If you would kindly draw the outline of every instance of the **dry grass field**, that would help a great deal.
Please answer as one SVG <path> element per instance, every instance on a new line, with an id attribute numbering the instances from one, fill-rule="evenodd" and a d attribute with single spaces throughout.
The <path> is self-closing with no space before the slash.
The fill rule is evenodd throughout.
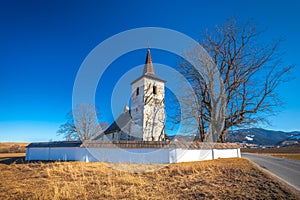
<path id="1" fill-rule="evenodd" d="M 300 160 L 300 153 L 285 153 L 287 154 L 279 153 L 273 153 L 267 154 L 267 153 L 263 155 L 265 155 L 278 157 L 288 159 L 296 160 Z"/>
<path id="2" fill-rule="evenodd" d="M 0 151 L 1 155 L 3 153 L 25 153 L 25 147 L 29 144 L 27 143 L 8 142 L 0 142 Z"/>
<path id="3" fill-rule="evenodd" d="M 252 149 L 245 148 L 241 148 L 242 153 L 243 152 L 252 153 L 281 153 L 285 154 L 290 153 L 299 153 L 300 155 L 300 146 L 296 146 L 298 147 L 289 147 L 273 148 L 250 148 Z"/>
<path id="4" fill-rule="evenodd" d="M 174 164 L 163 166 L 161 169 L 146 173 L 131 173 L 117 170 L 114 168 L 121 168 L 124 170 L 139 167 L 148 168 L 152 165 L 116 164 L 111 167 L 105 163 L 60 162 L 44 163 L 11 164 L 11 165 L 0 164 L 1 175 L 0 176 L 0 199 L 300 199 L 282 184 L 257 168 L 252 163 L 245 159 L 221 159 L 210 161 Z"/>
<path id="5" fill-rule="evenodd" d="M 267 148 L 263 149 L 259 148 L 247 149 L 241 149 L 242 152 L 252 153 L 256 153 L 263 154 L 265 155 L 278 157 L 283 158 L 296 160 L 300 160 L 300 148 L 299 146 L 297 147 L 291 147 L 273 148 Z"/>

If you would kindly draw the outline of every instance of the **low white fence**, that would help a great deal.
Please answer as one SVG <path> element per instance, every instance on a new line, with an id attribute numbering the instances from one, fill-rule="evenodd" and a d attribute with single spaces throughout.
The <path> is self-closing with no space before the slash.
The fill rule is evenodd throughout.
<path id="1" fill-rule="evenodd" d="M 26 160 L 40 160 L 44 161 L 48 160 L 59 161 L 74 161 L 97 162 L 105 162 L 120 163 L 118 162 L 147 164 L 154 163 L 160 163 L 164 164 L 169 163 L 190 162 L 195 161 L 210 160 L 220 158 L 224 158 L 241 157 L 240 150 L 239 148 L 225 149 L 196 149 L 174 148 L 130 148 L 126 149 L 118 148 L 93 148 L 71 147 L 26 147 Z"/>

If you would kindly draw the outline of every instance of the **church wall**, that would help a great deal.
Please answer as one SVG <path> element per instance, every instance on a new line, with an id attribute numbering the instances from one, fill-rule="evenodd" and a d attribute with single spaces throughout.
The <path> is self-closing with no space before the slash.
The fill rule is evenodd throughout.
<path id="1" fill-rule="evenodd" d="M 104 135 L 100 138 L 97 140 L 108 141 L 112 140 L 112 134 L 106 134 L 108 135 Z"/>
<path id="2" fill-rule="evenodd" d="M 47 160 L 51 159 L 49 157 L 49 148 L 26 148 L 26 155 L 25 159 L 28 160 Z"/>
<path id="3" fill-rule="evenodd" d="M 132 119 L 134 124 L 131 124 L 131 130 L 132 134 L 141 138 L 142 138 L 143 132 L 143 128 L 142 130 L 143 124 L 143 114 L 144 98 L 143 100 L 144 92 L 144 80 L 142 79 L 138 80 L 140 81 L 135 82 L 132 86 L 131 105 L 131 113 Z M 139 93 L 137 96 L 137 88 L 139 88 Z"/>
<path id="4" fill-rule="evenodd" d="M 164 128 L 165 118 L 164 96 L 164 83 L 162 82 L 146 78 L 145 77 L 144 83 L 145 87 L 144 92 L 145 90 L 144 101 L 146 104 L 144 105 L 143 118 L 143 129 L 144 133 L 143 138 L 145 141 L 154 139 L 155 141 L 159 140 L 161 134 Z M 156 88 L 156 94 L 153 94 L 153 86 L 157 87 Z"/>
<path id="5" fill-rule="evenodd" d="M 228 158 L 241 157 L 240 149 L 239 148 L 227 149 L 189 149 L 175 148 L 171 150 L 170 151 L 170 163 L 190 162 L 195 161 L 211 160 L 221 158 Z"/>
<path id="6" fill-rule="evenodd" d="M 155 148 L 130 148 L 126 149 L 118 148 L 91 148 L 69 147 L 51 147 L 53 148 L 46 147 L 38 148 L 26 148 L 26 160 L 50 160 L 65 161 L 69 160 L 72 161 L 95 162 L 110 162 L 114 163 L 123 162 L 129 163 L 150 164 L 154 163 L 163 164 L 171 163 L 190 162 L 196 161 L 211 160 L 219 158 L 226 158 L 241 157 L 240 150 L 239 148 L 225 149 L 195 149 L 173 148 L 161 148 L 163 149 Z"/>
<path id="7" fill-rule="evenodd" d="M 97 139 L 98 140 L 105 141 L 122 140 L 133 140 L 138 141 L 142 140 L 142 136 L 140 132 L 135 131 L 131 131 L 135 128 L 131 123 L 129 123 L 123 127 L 121 131 L 116 132 L 107 134 L 102 136 L 101 138 Z M 139 128 L 135 129 L 138 130 L 138 129 Z"/>
<path id="8" fill-rule="evenodd" d="M 170 163 L 190 162 L 194 161 L 211 160 L 213 159 L 213 153 L 211 149 L 188 149 L 176 148 L 178 149 L 174 149 L 170 150 Z"/>
<path id="9" fill-rule="evenodd" d="M 42 147 L 40 148 L 26 148 L 26 160 L 59 160 L 63 161 L 68 160 L 82 160 L 82 150 L 84 149 L 77 147 L 51 147 L 45 148 L 47 147 Z"/>
<path id="10" fill-rule="evenodd" d="M 108 148 L 89 148 L 88 152 L 89 150 L 90 155 L 92 155 L 89 159 L 89 161 L 94 162 L 109 162 L 116 163 L 123 162 L 128 163 L 149 164 L 154 163 L 161 164 L 165 164 L 169 163 L 169 150 L 167 149 L 154 149 L 146 148 L 134 149 Z"/>
<path id="11" fill-rule="evenodd" d="M 221 158 L 226 158 L 237 157 L 241 157 L 240 150 L 241 149 L 214 149 L 213 152 L 214 155 L 214 159 Z"/>
<path id="12" fill-rule="evenodd" d="M 164 82 L 149 78 L 144 77 L 132 84 L 131 109 L 131 113 L 134 124 L 130 125 L 132 126 L 131 132 L 136 135 L 141 135 L 144 141 L 150 141 L 154 140 L 157 141 L 161 139 L 161 135 L 163 131 L 164 127 L 165 119 L 164 94 L 165 93 L 164 88 Z M 153 86 L 155 86 L 156 94 L 153 94 L 154 90 Z M 137 96 L 137 87 L 139 91 Z"/>

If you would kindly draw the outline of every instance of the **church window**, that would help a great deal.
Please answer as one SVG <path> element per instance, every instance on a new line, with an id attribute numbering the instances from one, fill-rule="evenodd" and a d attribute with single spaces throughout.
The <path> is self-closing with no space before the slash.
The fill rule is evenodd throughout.
<path id="1" fill-rule="evenodd" d="M 139 86 L 136 90 L 136 96 L 140 95 L 139 94 Z"/>
<path id="2" fill-rule="evenodd" d="M 155 86 L 153 86 L 153 94 L 157 94 L 157 87 Z"/>

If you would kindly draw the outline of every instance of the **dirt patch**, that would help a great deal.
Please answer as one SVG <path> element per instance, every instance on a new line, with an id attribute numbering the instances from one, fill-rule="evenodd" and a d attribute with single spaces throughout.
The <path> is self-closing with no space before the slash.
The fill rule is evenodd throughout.
<path id="1" fill-rule="evenodd" d="M 1 175 L 0 176 L 0 199 L 300 199 L 284 185 L 263 172 L 246 159 L 236 159 L 221 159 L 210 161 L 187 163 L 173 164 L 165 166 L 159 170 L 147 173 L 140 174 L 121 171 L 110 168 L 108 164 L 100 163 L 64 162 L 18 164 L 6 165 L 0 164 Z M 124 168 L 134 167 L 137 165 L 129 164 L 122 164 Z"/>

